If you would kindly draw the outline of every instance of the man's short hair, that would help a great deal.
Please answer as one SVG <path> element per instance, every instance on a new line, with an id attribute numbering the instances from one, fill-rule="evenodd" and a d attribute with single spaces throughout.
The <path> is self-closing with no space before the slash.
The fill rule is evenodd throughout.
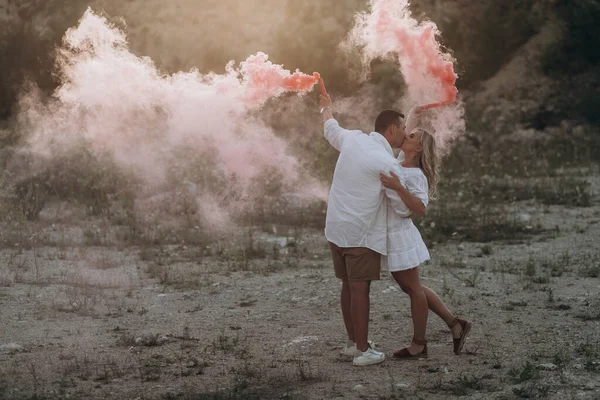
<path id="1" fill-rule="evenodd" d="M 393 124 L 399 127 L 401 126 L 401 121 L 399 120 L 404 118 L 404 114 L 394 110 L 385 110 L 379 113 L 375 121 L 375 132 L 382 134 L 386 131 L 389 126 Z"/>

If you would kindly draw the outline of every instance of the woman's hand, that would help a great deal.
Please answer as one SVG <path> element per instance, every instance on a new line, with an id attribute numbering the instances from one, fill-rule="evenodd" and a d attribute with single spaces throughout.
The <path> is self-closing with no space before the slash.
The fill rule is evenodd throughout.
<path id="1" fill-rule="evenodd" d="M 406 119 L 405 130 L 407 134 L 413 131 L 419 124 L 419 120 L 420 116 L 426 109 L 422 106 L 414 106 L 410 111 Z"/>
<path id="2" fill-rule="evenodd" d="M 415 113 L 413 114 L 418 115 L 427 110 L 422 106 L 416 106 L 408 113 Z"/>
<path id="3" fill-rule="evenodd" d="M 391 176 L 389 176 L 383 173 L 380 173 L 380 179 L 382 183 L 385 187 L 390 189 L 397 190 L 403 187 L 398 176 L 392 171 L 390 171 Z"/>

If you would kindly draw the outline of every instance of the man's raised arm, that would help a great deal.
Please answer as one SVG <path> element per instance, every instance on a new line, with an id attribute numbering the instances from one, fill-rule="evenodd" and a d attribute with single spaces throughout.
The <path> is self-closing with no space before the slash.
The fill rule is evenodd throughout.
<path id="1" fill-rule="evenodd" d="M 332 101 L 329 95 L 320 95 L 320 107 L 321 113 L 323 117 L 323 123 L 330 119 L 333 119 L 332 108 Z"/>
<path id="2" fill-rule="evenodd" d="M 333 118 L 332 109 L 332 102 L 329 95 L 320 95 L 320 110 L 323 117 L 324 127 L 324 135 L 331 145 L 339 151 L 341 151 L 344 141 L 350 137 L 362 134 L 360 131 L 352 131 L 342 128 L 337 121 Z"/>

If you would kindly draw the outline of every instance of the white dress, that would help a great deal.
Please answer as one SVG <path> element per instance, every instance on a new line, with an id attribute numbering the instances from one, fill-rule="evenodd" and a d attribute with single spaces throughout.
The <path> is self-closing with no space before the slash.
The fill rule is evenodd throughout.
<path id="1" fill-rule="evenodd" d="M 391 200 L 387 199 L 387 256 L 381 256 L 381 263 L 382 269 L 392 272 L 406 270 L 416 267 L 426 261 L 430 259 L 430 255 L 417 227 L 414 224 L 410 217 L 412 213 L 408 207 L 400 200 Z M 407 168 L 401 167 L 400 181 L 405 188 L 412 194 L 419 198 L 426 207 L 428 204 L 428 185 L 426 177 L 420 168 Z M 393 208 L 389 201 L 393 201 L 396 203 Z"/>

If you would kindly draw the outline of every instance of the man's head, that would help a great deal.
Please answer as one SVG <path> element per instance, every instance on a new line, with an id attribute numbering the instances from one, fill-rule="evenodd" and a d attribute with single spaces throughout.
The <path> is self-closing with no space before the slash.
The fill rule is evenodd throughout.
<path id="1" fill-rule="evenodd" d="M 401 113 L 394 110 L 383 110 L 377 117 L 375 123 L 375 132 L 379 133 L 387 139 L 392 148 L 400 148 L 405 138 L 404 125 L 404 115 Z"/>

